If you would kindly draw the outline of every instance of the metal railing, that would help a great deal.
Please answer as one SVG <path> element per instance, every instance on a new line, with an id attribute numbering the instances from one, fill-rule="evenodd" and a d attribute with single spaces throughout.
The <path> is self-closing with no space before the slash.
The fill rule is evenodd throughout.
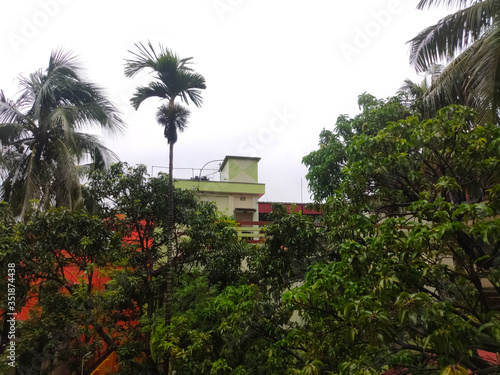
<path id="1" fill-rule="evenodd" d="M 173 168 L 173 179 L 199 179 L 206 178 L 213 181 L 220 181 L 220 169 L 210 168 Z M 159 166 L 153 165 L 151 168 L 151 177 L 157 177 L 159 172 L 162 172 L 168 174 L 168 167 L 163 166 Z M 203 171 L 206 171 L 205 175 L 201 176 Z"/>

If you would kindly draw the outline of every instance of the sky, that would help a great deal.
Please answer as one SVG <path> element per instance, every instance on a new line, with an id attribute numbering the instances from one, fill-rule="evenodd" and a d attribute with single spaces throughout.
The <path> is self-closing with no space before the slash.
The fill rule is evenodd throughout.
<path id="1" fill-rule="evenodd" d="M 155 114 L 160 101 L 155 98 L 147 99 L 136 112 L 128 103 L 136 87 L 148 84 L 152 76 L 145 72 L 131 79 L 124 76 L 124 62 L 136 48 L 135 43 L 151 41 L 156 48 L 160 43 L 184 57 L 193 57 L 193 68 L 205 77 L 207 84 L 201 109 L 190 104 L 191 115 L 188 127 L 179 137 L 174 149 L 174 178 L 192 178 L 206 164 L 203 175 L 214 172 L 226 155 L 259 157 L 259 182 L 266 184 L 266 193 L 260 200 L 266 202 L 310 202 L 311 198 L 306 179 L 307 169 L 301 162 L 303 157 L 318 148 L 319 134 L 323 128 L 333 130 L 338 115 L 355 116 L 359 111 L 356 98 L 365 91 L 379 98 L 386 98 L 395 94 L 407 77 L 417 82 L 423 79 L 409 64 L 409 40 L 447 14 L 447 9 L 416 10 L 418 0 L 360 0 L 351 2 L 330 0 L 146 0 L 137 1 L 121 0 L 23 0 L 4 4 L 0 38 L 2 61 L 0 72 L 0 88 L 13 100 L 19 91 L 18 77 L 47 67 L 51 51 L 61 48 L 78 56 L 86 78 L 104 88 L 109 98 L 121 112 L 127 127 L 126 132 L 118 137 L 101 134 L 104 144 L 130 165 L 145 164 L 152 175 L 168 169 L 168 146 L 161 127 L 156 123 Z"/>

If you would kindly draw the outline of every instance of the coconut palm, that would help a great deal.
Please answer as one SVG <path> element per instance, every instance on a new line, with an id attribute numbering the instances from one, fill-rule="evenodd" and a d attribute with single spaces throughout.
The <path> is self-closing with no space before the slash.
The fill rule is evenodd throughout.
<path id="1" fill-rule="evenodd" d="M 173 286 L 172 264 L 174 227 L 173 220 L 174 211 L 173 206 L 173 147 L 177 140 L 177 132 L 186 128 L 189 111 L 181 105 L 174 102 L 178 97 L 186 104 L 193 103 L 199 108 L 202 104 L 201 90 L 206 88 L 204 77 L 190 68 L 192 58 L 181 58 L 174 52 L 160 45 L 158 54 L 149 41 L 146 46 L 141 43 L 136 44 L 137 52 L 130 51 L 134 57 L 125 61 L 125 75 L 131 78 L 144 69 L 152 71 L 154 80 L 146 86 L 142 86 L 137 88 L 131 100 L 132 106 L 137 110 L 143 101 L 152 97 L 157 97 L 168 100 L 168 104 L 164 104 L 159 107 L 157 114 L 158 123 L 164 127 L 164 133 L 169 145 L 169 207 L 167 223 L 169 238 L 167 252 L 167 260 L 166 323 L 170 323 Z"/>
<path id="2" fill-rule="evenodd" d="M 496 0 L 421 0 L 418 5 L 418 9 L 423 9 L 427 7 L 444 5 L 449 6 L 459 6 L 459 10 L 443 18 L 436 24 L 425 29 L 409 42 L 411 46 L 410 61 L 415 67 L 418 72 L 428 71 L 431 66 L 437 62 L 444 61 L 448 64 L 426 92 L 424 96 L 424 103 L 433 113 L 442 106 L 454 103 L 468 105 L 478 110 L 480 122 L 489 121 L 498 121 L 500 105 L 500 41 L 500 3 Z"/>
<path id="3" fill-rule="evenodd" d="M 9 100 L 1 91 L 0 98 L 0 137 L 1 147 L 0 168 L 2 172 L 2 181 L 0 198 L 9 202 L 14 212 L 22 217 L 33 199 L 38 200 L 40 209 L 45 209 L 52 205 L 65 206 L 71 209 L 81 207 L 82 203 L 80 179 L 84 168 L 79 162 L 90 161 L 85 167 L 105 165 L 117 157 L 102 144 L 96 136 L 81 131 L 87 127 L 98 126 L 114 134 L 123 131 L 123 123 L 116 109 L 105 96 L 102 89 L 81 76 L 79 66 L 75 56 L 60 50 L 51 53 L 48 67 L 37 71 L 25 77 L 20 77 L 20 96 L 15 100 Z"/>
<path id="4" fill-rule="evenodd" d="M 419 83 L 415 82 L 410 79 L 405 79 L 403 85 L 398 89 L 398 94 L 402 95 L 409 109 L 421 115 L 425 118 L 430 118 L 429 110 L 425 104 L 424 98 L 431 85 L 442 71 L 443 67 L 442 65 L 434 64 L 425 74 L 423 80 Z"/>
<path id="5" fill-rule="evenodd" d="M 404 97 L 405 103 L 409 109 L 426 117 L 426 109 L 423 103 L 423 98 L 428 87 L 427 79 L 422 80 L 419 84 L 409 79 L 405 79 L 403 85 L 399 88 L 398 93 Z"/>

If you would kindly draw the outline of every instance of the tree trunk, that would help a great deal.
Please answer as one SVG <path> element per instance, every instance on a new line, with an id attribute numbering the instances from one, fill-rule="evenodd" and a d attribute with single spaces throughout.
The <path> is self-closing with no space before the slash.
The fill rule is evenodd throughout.
<path id="1" fill-rule="evenodd" d="M 167 261 L 166 276 L 167 282 L 165 304 L 165 325 L 169 326 L 171 322 L 172 312 L 173 284 L 174 279 L 173 276 L 173 249 L 174 227 L 174 210 L 173 187 L 173 152 L 174 142 L 169 142 L 169 170 L 168 193 L 168 205 L 167 228 L 168 237 L 167 246 Z M 164 357 L 164 373 L 167 374 L 171 373 L 171 365 L 169 356 L 167 352 Z"/>
<path id="2" fill-rule="evenodd" d="M 174 222 L 173 218 L 174 214 L 173 185 L 173 143 L 170 143 L 169 152 L 169 171 L 168 194 L 168 206 L 167 229 L 168 233 L 167 254 L 167 268 L 166 273 L 167 279 L 166 302 L 166 324 L 169 325 L 171 318 L 171 311 L 173 292 L 173 242 Z"/>

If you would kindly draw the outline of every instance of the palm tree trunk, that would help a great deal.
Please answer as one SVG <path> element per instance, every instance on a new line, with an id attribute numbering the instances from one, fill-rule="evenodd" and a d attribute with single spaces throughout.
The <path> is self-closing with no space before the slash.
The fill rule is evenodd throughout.
<path id="1" fill-rule="evenodd" d="M 171 318 L 171 311 L 173 292 L 173 245 L 174 225 L 173 221 L 174 211 L 173 188 L 173 148 L 174 144 L 170 142 L 169 149 L 169 171 L 168 194 L 168 205 L 167 228 L 168 233 L 167 254 L 167 271 L 166 269 L 167 276 L 166 305 L 166 324 L 169 325 Z"/>
<path id="2" fill-rule="evenodd" d="M 171 322 L 172 314 L 173 283 L 174 279 L 173 274 L 173 257 L 174 223 L 174 210 L 173 187 L 173 152 L 174 142 L 169 142 L 169 170 L 168 193 L 168 205 L 167 228 L 168 237 L 167 242 L 167 259 L 166 278 L 167 280 L 165 308 L 165 325 L 169 326 Z M 164 357 L 164 374 L 171 374 L 172 366 L 168 353 L 166 353 Z"/>

